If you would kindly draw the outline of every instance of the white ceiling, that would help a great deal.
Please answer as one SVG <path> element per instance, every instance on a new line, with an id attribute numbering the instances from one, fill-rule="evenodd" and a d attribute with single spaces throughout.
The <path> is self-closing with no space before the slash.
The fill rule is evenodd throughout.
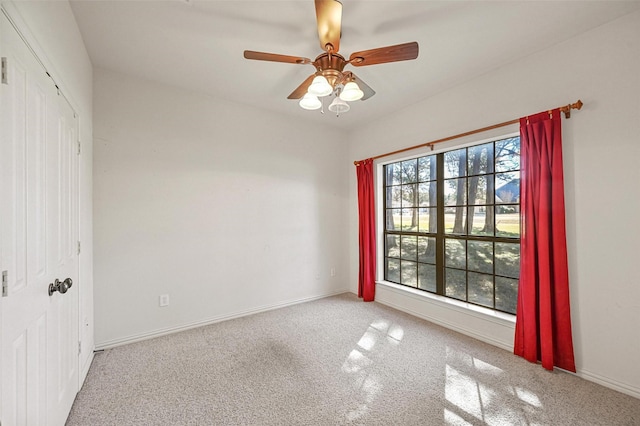
<path id="1" fill-rule="evenodd" d="M 318 111 L 305 111 L 286 97 L 315 70 L 312 66 L 247 60 L 242 57 L 244 49 L 315 58 L 321 52 L 318 40 L 314 5 L 312 0 L 249 1 L 245 0 L 222 1 L 177 0 L 173 1 L 70 1 L 93 65 L 194 91 L 236 101 L 283 114 L 350 129 L 412 104 L 513 61 L 541 50 L 640 8 L 640 1 L 457 1 L 343 0 L 342 34 L 340 52 L 346 58 L 352 52 L 413 41 L 419 42 L 420 52 L 417 60 L 349 69 L 376 91 L 376 95 L 367 100 L 352 103 L 351 111 L 337 118 L 330 113 L 322 114 Z"/>

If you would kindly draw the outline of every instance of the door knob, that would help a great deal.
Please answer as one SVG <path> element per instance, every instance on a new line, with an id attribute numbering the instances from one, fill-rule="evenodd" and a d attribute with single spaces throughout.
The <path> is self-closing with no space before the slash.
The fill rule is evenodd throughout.
<path id="1" fill-rule="evenodd" d="M 53 283 L 49 284 L 49 291 L 48 289 L 49 296 L 53 295 L 53 293 L 57 291 L 61 293 L 62 294 L 66 293 L 73 283 L 71 278 L 67 278 L 63 281 L 59 281 L 57 278 Z"/>

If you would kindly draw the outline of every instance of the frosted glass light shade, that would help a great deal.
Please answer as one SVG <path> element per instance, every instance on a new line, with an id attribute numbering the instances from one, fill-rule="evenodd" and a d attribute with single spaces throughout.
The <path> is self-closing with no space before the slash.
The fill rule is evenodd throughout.
<path id="1" fill-rule="evenodd" d="M 348 112 L 350 108 L 349 104 L 348 104 L 343 100 L 339 97 L 336 97 L 329 106 L 328 109 L 333 112 L 337 114 Z"/>
<path id="2" fill-rule="evenodd" d="M 314 78 L 311 84 L 308 89 L 308 93 L 320 97 L 326 96 L 332 93 L 334 88 L 329 84 L 327 79 L 324 76 L 320 75 Z"/>
<path id="3" fill-rule="evenodd" d="M 344 87 L 340 95 L 340 99 L 344 101 L 354 101 L 359 100 L 363 97 L 364 93 L 355 82 L 348 82 Z"/>
<path id="4" fill-rule="evenodd" d="M 315 110 L 320 108 L 322 104 L 320 100 L 314 95 L 309 93 L 308 93 L 304 95 L 304 96 L 300 101 L 299 103 L 300 107 L 301 107 L 306 110 Z"/>

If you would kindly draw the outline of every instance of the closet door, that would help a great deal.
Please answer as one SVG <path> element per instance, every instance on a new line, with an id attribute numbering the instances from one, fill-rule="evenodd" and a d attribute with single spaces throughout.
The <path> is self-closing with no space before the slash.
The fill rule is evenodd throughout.
<path id="1" fill-rule="evenodd" d="M 5 277 L 5 290 L 0 304 L 1 323 L 2 425 L 63 425 L 78 390 L 78 316 L 77 199 L 78 189 L 76 144 L 77 138 L 77 120 L 68 104 L 5 16 L 0 14 L 1 55 L 6 64 L 6 77 L 0 85 L 0 196 L 1 251 L 0 267 Z"/>

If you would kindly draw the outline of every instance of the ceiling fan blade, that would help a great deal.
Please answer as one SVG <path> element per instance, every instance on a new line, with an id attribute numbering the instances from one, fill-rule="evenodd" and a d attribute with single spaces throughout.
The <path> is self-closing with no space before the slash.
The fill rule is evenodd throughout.
<path id="1" fill-rule="evenodd" d="M 315 4 L 317 20 L 318 32 L 321 47 L 323 51 L 327 51 L 327 44 L 331 44 L 333 53 L 338 53 L 340 45 L 342 10 L 342 3 L 337 0 L 315 0 Z"/>
<path id="2" fill-rule="evenodd" d="M 354 82 L 359 86 L 360 90 L 362 90 L 364 94 L 361 100 L 366 100 L 371 97 L 374 96 L 376 92 L 374 90 L 358 77 L 355 74 L 351 73 L 351 77 Z"/>
<path id="3" fill-rule="evenodd" d="M 417 41 L 402 44 L 352 53 L 349 60 L 352 65 L 357 67 L 362 66 L 401 61 L 416 59 L 418 55 L 419 50 Z"/>
<path id="4" fill-rule="evenodd" d="M 244 52 L 244 58 L 253 60 L 257 60 L 278 62 L 300 64 L 310 64 L 311 60 L 307 58 L 291 56 L 269 53 L 246 50 Z"/>
<path id="5" fill-rule="evenodd" d="M 310 76 L 299 86 L 286 98 L 289 99 L 301 99 L 307 92 L 308 88 L 311 84 L 313 80 L 316 75 L 314 73 Z"/>

